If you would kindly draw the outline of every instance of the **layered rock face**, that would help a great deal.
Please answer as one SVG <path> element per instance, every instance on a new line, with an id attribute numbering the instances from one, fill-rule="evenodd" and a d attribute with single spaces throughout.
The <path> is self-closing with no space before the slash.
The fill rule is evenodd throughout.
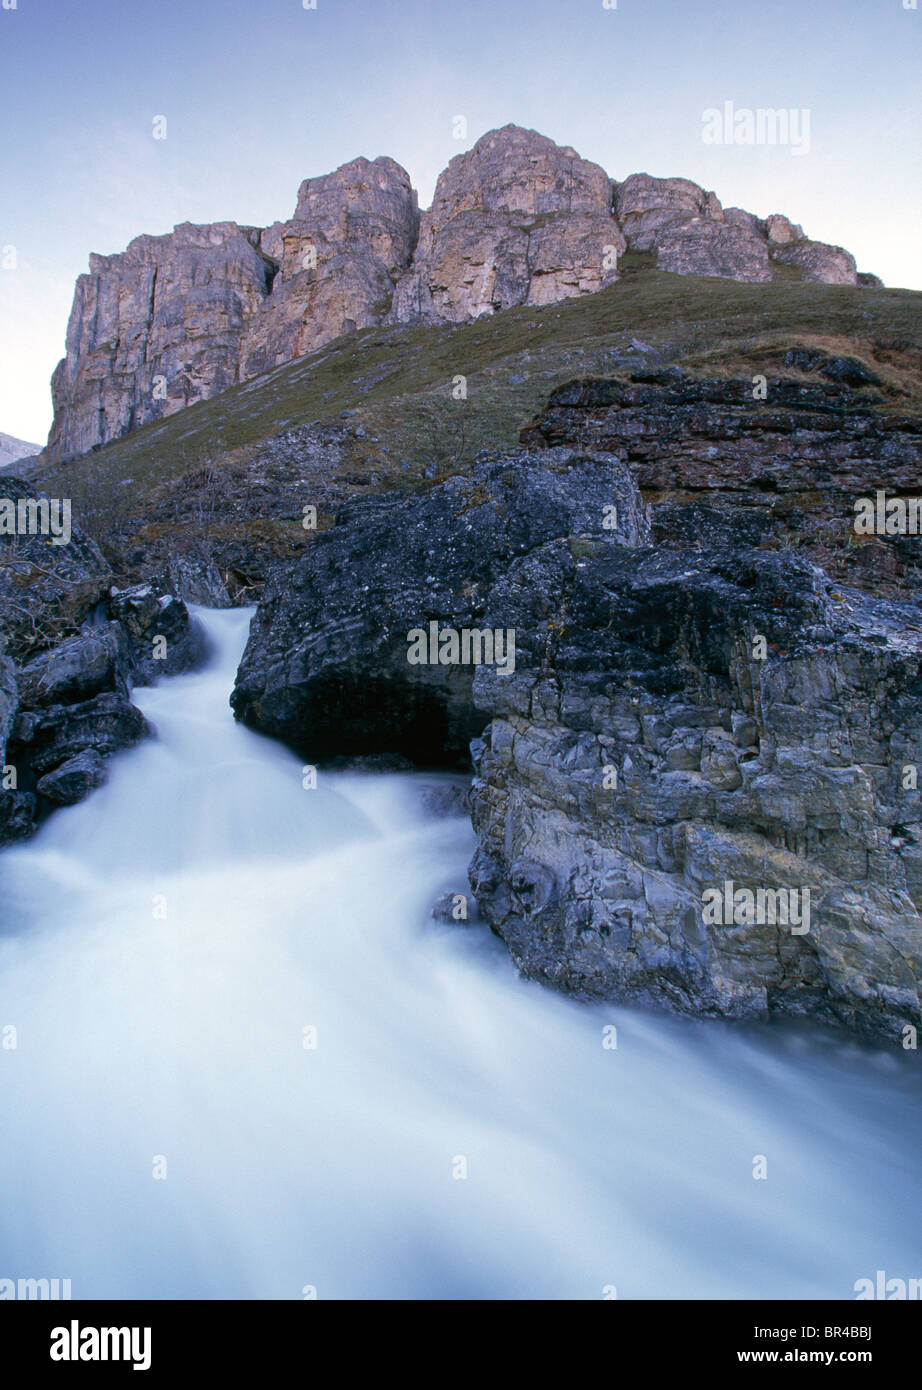
<path id="1" fill-rule="evenodd" d="M 331 174 L 303 182 L 293 218 L 263 230 L 225 222 L 204 226 L 184 224 L 165 237 L 139 236 L 121 256 L 91 256 L 90 274 L 79 278 L 67 336 L 67 354 L 52 378 L 55 418 L 44 457 L 53 461 L 75 457 L 138 426 L 322 346 L 345 332 L 386 322 L 456 322 L 525 303 L 540 306 L 601 289 L 618 278 L 618 263 L 625 250 L 640 253 L 661 270 L 761 282 L 783 275 L 840 284 L 879 284 L 875 276 L 859 275 L 848 252 L 806 239 L 801 228 L 777 213 L 763 221 L 738 208 L 723 209 L 716 195 L 685 179 L 661 179 L 638 173 L 614 184 L 604 170 L 536 132 L 510 125 L 483 136 L 470 151 L 453 159 L 438 181 L 433 206 L 420 217 L 408 174 L 390 158 L 356 159 Z"/>
<path id="2" fill-rule="evenodd" d="M 274 225 L 261 235 L 261 246 L 279 267 L 270 296 L 264 301 L 248 325 L 241 347 L 240 376 L 241 380 L 302 355 L 345 332 L 378 324 L 391 307 L 394 286 L 407 269 L 419 235 L 418 199 L 406 171 L 388 157 L 371 162 L 363 158 L 341 167 L 332 175 L 303 181 L 294 217 L 287 223 Z"/>
<path id="3" fill-rule="evenodd" d="M 616 264 L 627 243 L 612 215 L 612 185 L 602 168 L 580 158 L 573 149 L 512 125 L 482 137 L 470 151 L 453 159 L 437 182 L 433 205 L 421 218 L 419 247 L 410 273 L 398 285 L 392 317 L 397 323 L 429 319 L 458 322 L 524 303 L 539 305 L 598 290 L 617 278 Z"/>
<path id="4" fill-rule="evenodd" d="M 268 293 L 275 267 L 259 250 L 260 230 L 226 222 L 206 226 L 180 225 L 169 236 L 139 236 L 120 256 L 90 256 L 90 274 L 79 277 L 67 333 L 67 355 L 53 374 L 52 392 L 55 415 L 46 453 L 52 459 L 70 458 L 117 437 L 146 422 L 221 392 L 238 380 L 238 359 L 243 328 Z"/>
<path id="5" fill-rule="evenodd" d="M 922 753 L 922 714 L 918 700 L 922 639 L 916 608 L 828 595 L 821 571 L 787 557 L 742 550 L 706 558 L 688 551 L 617 553 L 609 545 L 580 560 L 559 544 L 521 562 L 492 592 L 486 622 L 517 621 L 523 660 L 508 680 L 485 668 L 474 679 L 475 700 L 492 723 L 475 746 L 474 822 L 481 845 L 470 872 L 480 908 L 526 974 L 580 995 L 649 1001 L 711 1016 L 761 1017 L 772 1012 L 802 1013 L 898 1036 L 907 1023 L 917 1027 L 922 979 L 920 793 L 904 788 Z"/>
<path id="6" fill-rule="evenodd" d="M 922 423 L 917 416 L 883 409 L 878 378 L 858 361 L 810 349 L 794 347 L 779 364 L 784 376 L 766 381 L 766 399 L 754 399 L 752 379 L 698 379 L 675 368 L 633 373 L 626 379 L 572 381 L 553 392 L 545 410 L 520 435 L 529 448 L 577 446 L 607 451 L 627 464 L 650 507 L 655 542 L 709 548 L 744 544 L 796 549 L 837 577 L 897 593 L 922 588 L 922 538 L 911 535 L 859 535 L 853 527 L 856 501 L 886 487 L 891 494 L 913 495 L 922 469 Z"/>
<path id="7" fill-rule="evenodd" d="M 737 1018 L 801 1012 L 898 1038 L 906 1024 L 919 1025 L 922 975 L 922 806 L 917 785 L 922 749 L 922 626 L 917 603 L 836 583 L 791 544 L 798 535 L 817 546 L 835 521 L 847 538 L 855 516 L 847 493 L 917 446 L 919 421 L 874 414 L 871 384 L 842 384 L 860 377 L 860 363 L 809 354 L 759 402 L 747 382 L 697 382 L 671 373 L 561 387 L 518 455 L 483 457 L 472 478 L 451 478 L 420 497 L 371 499 L 344 509 L 335 527 L 312 540 L 290 576 L 277 575 L 257 616 L 232 700 L 239 717 L 315 759 L 398 751 L 419 764 L 462 763 L 465 740 L 473 729 L 473 819 L 479 842 L 470 881 L 482 913 L 526 974 L 582 996 L 649 1001 L 695 1013 Z M 453 658 L 430 640 L 424 665 L 408 660 L 410 635 L 468 628 L 514 637 L 514 662 Z M 562 435 L 566 419 L 572 438 L 560 447 L 536 447 Z M 597 426 L 591 453 L 572 444 Z M 777 499 L 793 499 L 786 516 L 774 516 Z"/>

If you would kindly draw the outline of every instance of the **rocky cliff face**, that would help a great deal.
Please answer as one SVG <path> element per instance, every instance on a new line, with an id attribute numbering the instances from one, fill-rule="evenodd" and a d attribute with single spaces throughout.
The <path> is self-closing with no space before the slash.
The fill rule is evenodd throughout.
<path id="1" fill-rule="evenodd" d="M 408 174 L 391 159 L 355 160 L 329 175 L 304 181 L 293 218 L 263 230 L 229 222 L 178 226 L 169 236 L 140 236 L 120 255 L 91 257 L 90 273 L 79 278 L 67 335 L 67 354 L 53 376 L 54 419 L 45 456 L 65 460 L 318 347 L 347 331 L 384 322 L 459 321 L 524 303 L 541 305 L 596 291 L 615 280 L 624 250 L 641 253 L 662 270 L 762 282 L 782 274 L 839 284 L 880 283 L 872 276 L 859 276 L 848 252 L 811 241 L 781 214 L 762 221 L 741 209 L 723 209 L 717 197 L 687 180 L 634 175 L 617 184 L 598 166 L 535 132 L 510 125 L 486 135 L 441 174 L 432 207 L 420 217 Z"/>
<path id="2" fill-rule="evenodd" d="M 67 333 L 67 355 L 53 374 L 52 389 L 55 416 L 45 456 L 55 459 L 72 457 L 193 402 L 217 394 L 239 379 L 238 363 L 242 331 L 268 293 L 276 265 L 260 252 L 260 231 L 230 222 L 201 226 L 182 224 L 166 237 L 139 236 L 122 255 L 90 257 L 90 274 L 79 277 Z"/>
<path id="3" fill-rule="evenodd" d="M 883 408 L 880 380 L 858 361 L 815 350 L 794 347 L 780 361 L 781 379 L 766 380 L 766 399 L 755 400 L 752 380 L 698 379 L 675 367 L 631 374 L 629 378 L 570 382 L 553 392 L 545 410 L 520 435 L 529 448 L 565 446 L 607 451 L 628 465 L 649 505 L 653 536 L 658 544 L 678 542 L 699 548 L 746 545 L 796 550 L 834 576 L 859 585 L 870 583 L 879 591 L 918 592 L 922 584 L 922 539 L 909 535 L 857 535 L 849 524 L 856 499 L 873 495 L 880 486 L 911 496 L 922 468 L 922 423 L 917 415 Z"/>
<path id="4" fill-rule="evenodd" d="M 484 136 L 469 152 L 453 159 L 438 181 L 432 206 L 422 217 L 418 250 L 410 272 L 398 283 L 392 318 L 400 323 L 423 320 L 460 321 L 525 303 L 539 305 L 598 290 L 617 278 L 617 260 L 627 245 L 612 212 L 612 182 L 601 168 L 536 133 L 509 126 Z"/>
<path id="5" fill-rule="evenodd" d="M 261 247 L 279 268 L 270 293 L 250 320 L 241 344 L 240 375 L 241 380 L 307 353 L 339 334 L 379 323 L 390 308 L 395 285 L 407 270 L 419 233 L 417 197 L 406 172 L 391 159 L 379 158 L 372 162 L 359 158 L 328 176 L 306 180 L 300 187 L 296 212 L 289 222 L 275 225 L 261 234 Z"/>
<path id="6" fill-rule="evenodd" d="M 525 436 L 526 450 L 482 458 L 471 476 L 452 478 L 419 496 L 369 499 L 345 508 L 333 529 L 313 538 L 291 573 L 277 573 L 257 614 L 232 701 L 239 717 L 319 761 L 341 754 L 402 753 L 420 763 L 461 762 L 473 730 L 473 819 L 479 842 L 470 881 L 481 911 L 526 974 L 582 996 L 634 999 L 727 1018 L 806 1013 L 898 1038 L 906 1025 L 919 1026 L 922 976 L 922 805 L 917 784 L 922 748 L 922 625 L 913 595 L 915 554 L 896 536 L 877 553 L 900 555 L 889 598 L 870 567 L 847 570 L 856 583 L 834 582 L 814 560 L 837 530 L 846 550 L 854 515 L 850 488 L 866 492 L 905 457 L 906 482 L 918 472 L 919 421 L 880 409 L 858 363 L 808 352 L 757 402 L 748 380 L 713 382 L 669 371 L 562 386 Z M 457 659 L 430 640 L 425 661 L 410 661 L 411 633 L 514 632 L 515 661 Z"/>

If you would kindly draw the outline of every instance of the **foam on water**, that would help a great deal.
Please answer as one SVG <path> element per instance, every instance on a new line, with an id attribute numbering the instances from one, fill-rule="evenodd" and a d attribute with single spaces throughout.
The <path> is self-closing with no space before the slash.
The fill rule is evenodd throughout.
<path id="1" fill-rule="evenodd" d="M 612 1285 L 620 1297 L 851 1297 L 859 1277 L 922 1275 L 917 1215 L 922 1150 L 917 1056 L 855 1044 L 822 1029 L 786 1026 L 744 1029 L 568 1000 L 518 978 L 503 948 L 485 928 L 435 924 L 428 914 L 443 891 L 464 891 L 473 835 L 465 819 L 427 820 L 417 777 L 322 774 L 316 790 L 305 790 L 298 758 L 234 723 L 227 702 L 250 614 L 202 613 L 216 652 L 209 670 L 135 693 L 158 737 L 112 761 L 110 782 L 82 805 L 56 813 L 31 843 L 0 855 L 0 1027 L 16 1025 L 17 1049 L 0 1049 L 0 1277 L 70 1277 L 74 1297 L 299 1298 L 309 1285 L 322 1297 L 599 1298 Z M 752 1179 L 754 1156 L 766 1156 L 767 1180 Z M 618 1048 L 603 1049 L 603 1028 L 615 1024 Z M 166 1160 L 166 1180 L 152 1176 L 158 1155 Z"/>

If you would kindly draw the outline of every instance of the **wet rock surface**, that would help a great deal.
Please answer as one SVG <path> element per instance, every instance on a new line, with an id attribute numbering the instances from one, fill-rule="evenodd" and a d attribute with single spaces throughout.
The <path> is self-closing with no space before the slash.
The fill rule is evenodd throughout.
<path id="1" fill-rule="evenodd" d="M 349 504 L 332 530 L 317 534 L 290 573 L 276 576 L 257 612 L 232 699 L 234 710 L 247 724 L 287 741 L 313 759 L 397 751 L 420 765 L 469 764 L 469 744 L 484 722 L 472 703 L 473 667 L 460 664 L 409 663 L 409 633 L 434 625 L 459 632 L 480 630 L 489 591 L 511 560 L 553 537 L 602 535 L 608 506 L 618 510 L 617 544 L 636 544 L 648 535 L 643 507 L 624 467 L 603 455 L 590 458 L 567 451 L 535 457 L 523 451 L 513 458 L 483 459 L 470 476 L 456 476 L 416 497 L 389 496 Z"/>

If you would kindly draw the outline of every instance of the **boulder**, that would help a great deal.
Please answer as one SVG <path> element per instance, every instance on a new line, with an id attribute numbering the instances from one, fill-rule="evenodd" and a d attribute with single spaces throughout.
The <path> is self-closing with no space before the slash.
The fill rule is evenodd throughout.
<path id="1" fill-rule="evenodd" d="M 25 752 L 29 766 L 38 780 L 77 755 L 94 752 L 104 757 L 134 745 L 151 732 L 141 712 L 124 695 L 108 692 L 71 705 L 54 705 L 46 709 L 21 715 L 13 731 L 13 740 Z"/>
<path id="2" fill-rule="evenodd" d="M 39 779 L 36 788 L 39 795 L 58 805 L 73 805 L 85 799 L 91 791 L 103 784 L 106 778 L 106 763 L 101 754 L 94 749 L 89 749 L 67 759 L 56 768 Z"/>
<path id="3" fill-rule="evenodd" d="M 110 589 L 107 608 L 127 636 L 129 656 L 134 684 L 149 685 L 164 676 L 170 676 L 193 670 L 202 665 L 207 656 L 207 640 L 201 624 L 194 619 L 183 601 L 170 594 L 157 594 L 149 584 L 125 589 Z"/>
<path id="4" fill-rule="evenodd" d="M 110 622 L 101 627 L 91 628 L 40 654 L 23 666 L 19 674 L 20 704 L 24 709 L 37 709 L 57 704 L 80 702 L 105 691 L 118 693 L 127 698 L 130 655 L 125 631 L 118 622 Z"/>
<path id="5" fill-rule="evenodd" d="M 587 544 L 615 521 L 615 544 L 637 545 L 649 536 L 643 505 L 627 471 L 612 458 L 560 451 L 549 468 L 543 458 L 523 451 L 514 458 L 483 456 L 470 476 L 453 477 L 418 497 L 387 496 L 349 504 L 333 529 L 318 534 L 290 573 L 273 579 L 255 617 L 231 702 L 237 716 L 252 727 L 285 740 L 314 762 L 344 755 L 399 753 L 418 765 L 469 765 L 469 742 L 484 724 L 472 702 L 473 664 L 410 663 L 410 632 L 422 628 L 480 631 L 487 592 L 512 558 L 553 537 L 572 537 L 575 545 Z"/>

